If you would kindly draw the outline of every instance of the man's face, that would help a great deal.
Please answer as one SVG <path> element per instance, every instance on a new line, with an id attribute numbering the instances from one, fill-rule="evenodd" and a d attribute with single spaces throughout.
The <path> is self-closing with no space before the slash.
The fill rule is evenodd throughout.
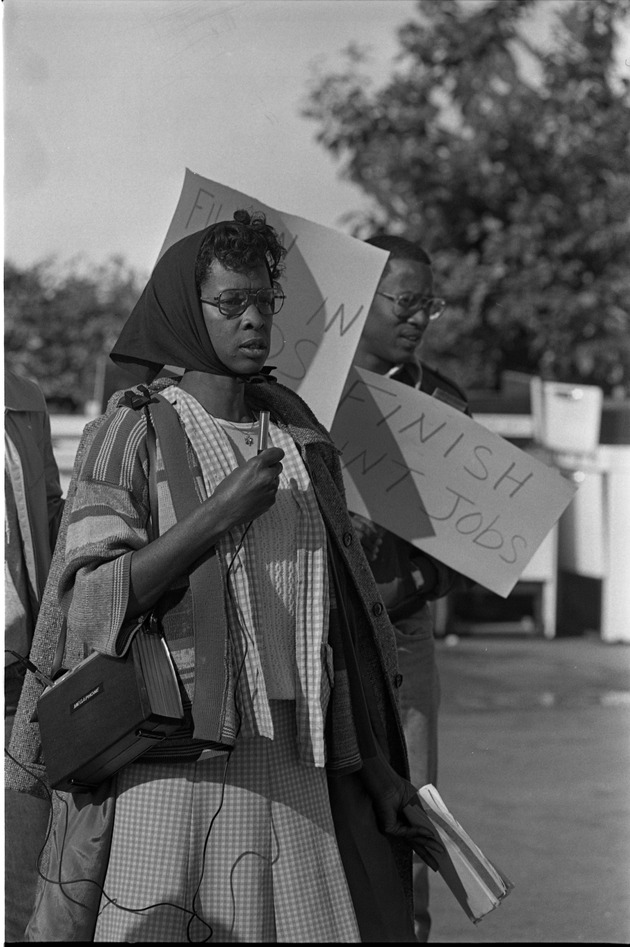
<path id="1" fill-rule="evenodd" d="M 398 364 L 415 361 L 415 354 L 429 322 L 428 316 L 421 310 L 411 313 L 396 305 L 394 301 L 379 294 L 383 293 L 393 297 L 408 294 L 429 297 L 433 295 L 433 279 L 431 267 L 415 260 L 392 259 L 388 263 L 371 305 L 357 350 L 355 363 L 372 371 L 383 373 Z"/>

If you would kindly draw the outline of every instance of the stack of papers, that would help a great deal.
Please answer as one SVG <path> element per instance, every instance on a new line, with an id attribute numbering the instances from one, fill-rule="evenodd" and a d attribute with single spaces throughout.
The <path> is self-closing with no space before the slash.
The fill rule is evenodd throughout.
<path id="1" fill-rule="evenodd" d="M 514 886 L 510 880 L 486 857 L 453 816 L 432 784 L 427 784 L 417 791 L 422 808 L 433 824 L 446 850 L 444 854 L 436 855 L 439 872 L 470 919 L 475 923 L 498 906 Z M 411 804 L 403 810 L 413 825 L 415 805 Z"/>

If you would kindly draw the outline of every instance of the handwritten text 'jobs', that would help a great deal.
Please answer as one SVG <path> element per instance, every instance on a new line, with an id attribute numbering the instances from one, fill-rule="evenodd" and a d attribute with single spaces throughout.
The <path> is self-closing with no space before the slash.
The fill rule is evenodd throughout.
<path id="1" fill-rule="evenodd" d="M 432 421 L 424 409 L 416 416 L 397 423 L 392 419 L 403 409 L 397 404 L 388 414 L 383 414 L 375 423 L 375 428 L 387 424 L 393 436 L 417 449 L 418 464 L 403 460 L 400 451 L 395 458 L 388 449 L 358 446 L 358 442 L 338 444 L 342 452 L 344 466 L 353 478 L 378 477 L 380 489 L 386 494 L 391 494 L 410 477 L 415 482 L 427 516 L 432 523 L 443 523 L 469 539 L 477 546 L 497 553 L 504 562 L 513 565 L 529 546 L 526 536 L 512 532 L 506 533 L 502 521 L 502 513 L 511 500 L 532 485 L 534 474 L 532 469 L 524 470 L 528 458 L 523 454 L 522 463 L 496 456 L 491 446 L 475 442 L 469 433 L 457 429 L 456 424 L 444 420 Z M 361 390 L 365 393 L 368 386 L 361 382 L 354 382 L 343 396 L 339 410 L 352 410 L 351 401 L 364 401 Z M 428 472 L 422 468 L 422 458 L 431 455 L 431 482 L 423 481 Z M 437 460 L 448 462 L 439 466 L 441 478 L 436 477 Z M 479 494 L 479 485 L 484 483 L 483 506 Z M 461 485 L 468 479 L 473 486 L 468 490 Z M 457 482 L 457 486 L 449 485 L 449 479 Z M 345 453 L 349 446 L 353 449 L 351 454 Z"/>

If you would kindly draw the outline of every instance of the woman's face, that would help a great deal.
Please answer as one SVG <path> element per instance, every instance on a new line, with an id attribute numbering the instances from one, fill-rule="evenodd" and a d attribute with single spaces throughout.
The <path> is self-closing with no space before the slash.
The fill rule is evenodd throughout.
<path id="1" fill-rule="evenodd" d="M 247 290 L 252 291 L 272 289 L 268 270 L 264 264 L 246 272 L 240 272 L 228 269 L 215 259 L 201 288 L 201 299 L 213 301 L 215 305 L 202 301 L 201 305 L 205 324 L 212 344 L 219 359 L 236 374 L 252 374 L 261 370 L 269 354 L 273 315 L 262 313 L 257 308 L 255 298 L 250 296 L 247 307 L 241 315 L 223 314 L 216 304 L 218 295 L 228 290 Z"/>

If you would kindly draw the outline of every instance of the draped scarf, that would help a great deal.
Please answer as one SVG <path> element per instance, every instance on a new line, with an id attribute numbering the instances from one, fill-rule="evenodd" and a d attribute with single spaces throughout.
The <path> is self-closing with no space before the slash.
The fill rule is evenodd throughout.
<path id="1" fill-rule="evenodd" d="M 166 366 L 240 378 L 244 381 L 259 381 L 265 379 L 269 369 L 251 376 L 238 376 L 220 360 L 212 344 L 205 323 L 195 280 L 195 271 L 197 256 L 206 236 L 212 230 L 213 226 L 186 236 L 169 247 L 157 262 L 146 286 L 123 328 L 109 356 L 118 366 L 135 372 L 137 378 L 148 383 Z"/>
<path id="2" fill-rule="evenodd" d="M 275 437 L 285 453 L 282 476 L 295 501 L 296 573 L 294 611 L 296 695 L 296 724 L 299 757 L 305 764 L 325 766 L 324 721 L 332 684 L 332 669 L 327 660 L 328 604 L 328 581 L 326 557 L 326 532 L 310 481 L 289 433 L 277 428 Z M 235 528 L 220 539 L 218 544 L 219 562 L 225 587 L 232 590 L 225 600 L 235 661 L 234 677 L 238 682 L 245 731 L 273 738 L 273 726 L 257 642 L 260 635 L 265 636 L 265 628 L 259 628 L 260 610 L 257 600 L 266 586 L 258 543 L 259 520 L 246 533 L 242 527 Z M 162 396 L 172 403 L 177 402 L 178 413 L 199 460 L 208 496 L 235 468 L 234 452 L 219 423 L 201 407 L 192 395 L 176 387 L 164 389 Z M 238 556 L 238 568 L 230 569 L 242 540 L 242 548 Z"/>

